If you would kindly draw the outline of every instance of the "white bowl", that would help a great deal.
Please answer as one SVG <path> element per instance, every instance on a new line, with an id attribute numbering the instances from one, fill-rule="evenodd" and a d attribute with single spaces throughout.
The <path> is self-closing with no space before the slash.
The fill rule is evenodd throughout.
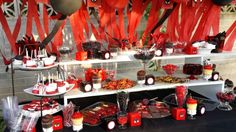
<path id="1" fill-rule="evenodd" d="M 198 54 L 211 54 L 212 49 L 202 48 L 198 48 Z"/>

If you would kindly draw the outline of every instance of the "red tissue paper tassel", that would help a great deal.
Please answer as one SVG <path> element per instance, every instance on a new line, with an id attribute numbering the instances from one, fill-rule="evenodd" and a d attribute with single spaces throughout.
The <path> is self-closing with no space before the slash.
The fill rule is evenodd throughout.
<path id="1" fill-rule="evenodd" d="M 152 0 L 146 0 L 144 3 L 143 0 L 136 0 L 136 1 L 132 3 L 132 11 L 130 12 L 130 16 L 128 18 L 128 36 L 130 43 L 132 43 L 136 41 L 137 39 L 136 35 L 137 33 L 135 31 L 137 28 L 142 18 L 144 12 L 147 6 L 150 2 Z"/>
<path id="2" fill-rule="evenodd" d="M 12 34 L 10 28 L 8 24 L 5 16 L 2 10 L 2 7 L 0 10 L 0 22 L 7 38 L 10 44 L 11 49 L 16 56 L 18 52 L 18 51 L 16 47 L 16 44 L 15 43 L 19 33 L 21 26 L 21 12 L 19 15 L 16 21 L 16 23 Z M 1 54 L 3 58 L 5 66 L 6 65 L 10 64 L 11 60 L 7 61 L 5 56 L 1 53 Z M 11 0 L 1 0 L 0 3 L 1 6 L 4 2 L 14 2 Z M 22 3 L 22 4 L 21 11 L 26 3 L 26 0 L 23 0 Z"/>
<path id="3" fill-rule="evenodd" d="M 226 39 L 227 39 L 224 46 L 223 50 L 228 51 L 232 51 L 234 44 L 236 40 L 236 21 L 234 21 L 234 22 L 227 31 L 226 34 Z"/>

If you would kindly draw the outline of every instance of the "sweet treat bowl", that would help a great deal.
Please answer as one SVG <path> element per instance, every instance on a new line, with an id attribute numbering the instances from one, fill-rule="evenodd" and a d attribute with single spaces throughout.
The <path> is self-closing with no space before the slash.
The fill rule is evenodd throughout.
<path id="1" fill-rule="evenodd" d="M 216 48 L 216 46 L 212 44 L 205 41 L 200 41 L 202 42 L 195 42 L 191 45 L 194 47 L 198 48 L 198 54 L 210 54 L 212 50 Z"/>
<path id="2" fill-rule="evenodd" d="M 162 66 L 162 68 L 166 73 L 166 74 L 171 76 L 175 73 L 178 68 L 178 66 L 172 64 L 168 64 L 164 66 Z"/>
<path id="3" fill-rule="evenodd" d="M 220 105 L 217 107 L 219 110 L 226 111 L 231 111 L 232 109 L 232 108 L 229 104 L 229 103 L 234 101 L 235 97 L 233 93 L 231 92 L 217 92 L 216 95 L 217 99 L 220 101 Z"/>
<path id="4" fill-rule="evenodd" d="M 198 48 L 198 54 L 211 54 L 212 49 L 202 48 Z"/>
<path id="5" fill-rule="evenodd" d="M 143 48 L 145 49 L 140 49 L 134 54 L 134 58 L 140 60 L 142 60 L 143 63 L 146 63 L 150 60 L 155 56 L 155 52 L 153 51 L 148 51 L 150 50 Z"/>

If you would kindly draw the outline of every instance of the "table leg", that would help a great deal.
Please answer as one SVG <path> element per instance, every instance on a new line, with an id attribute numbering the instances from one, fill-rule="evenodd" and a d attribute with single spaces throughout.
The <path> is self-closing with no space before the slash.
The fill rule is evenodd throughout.
<path id="1" fill-rule="evenodd" d="M 12 86 L 12 92 L 13 96 L 15 96 L 15 92 L 14 79 L 14 74 L 13 63 L 11 63 L 11 72 Z"/>

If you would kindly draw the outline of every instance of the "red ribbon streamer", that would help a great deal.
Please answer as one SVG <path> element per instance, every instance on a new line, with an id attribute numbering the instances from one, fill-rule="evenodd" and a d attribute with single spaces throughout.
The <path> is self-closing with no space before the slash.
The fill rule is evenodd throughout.
<path id="1" fill-rule="evenodd" d="M 234 44 L 234 43 L 236 39 L 235 35 L 236 37 L 236 21 L 234 21 L 234 22 L 227 31 L 226 34 L 226 36 L 227 40 L 223 49 L 223 50 L 228 51 L 232 51 Z"/>

